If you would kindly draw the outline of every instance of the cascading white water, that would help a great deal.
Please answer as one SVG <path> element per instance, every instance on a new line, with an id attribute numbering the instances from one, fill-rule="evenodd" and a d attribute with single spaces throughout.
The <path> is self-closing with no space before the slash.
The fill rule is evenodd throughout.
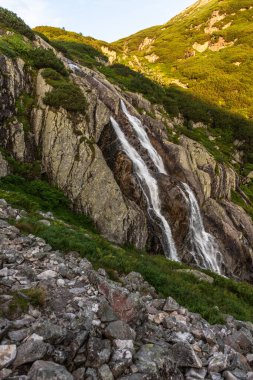
<path id="1" fill-rule="evenodd" d="M 178 261 L 177 251 L 175 245 L 172 235 L 170 227 L 167 221 L 161 212 L 161 205 L 159 195 L 159 190 L 157 182 L 150 172 L 144 161 L 139 154 L 135 149 L 128 141 L 124 133 L 121 129 L 119 125 L 113 117 L 111 117 L 111 122 L 115 132 L 117 136 L 120 141 L 125 152 L 132 162 L 137 176 L 139 180 L 148 203 L 149 210 L 148 210 L 150 217 L 155 218 L 159 221 L 164 237 L 163 242 L 166 256 L 173 260 Z"/>
<path id="2" fill-rule="evenodd" d="M 132 126 L 138 137 L 141 144 L 148 152 L 151 159 L 160 173 L 165 174 L 167 174 L 164 165 L 162 158 L 160 156 L 152 145 L 148 136 L 140 120 L 136 117 L 130 114 L 127 109 L 125 104 L 122 99 L 121 101 L 121 105 L 122 109 L 128 120 Z"/>
<path id="3" fill-rule="evenodd" d="M 191 189 L 188 184 L 182 182 L 183 189 L 181 189 L 183 195 L 188 205 L 189 205 L 190 215 L 189 236 L 188 236 L 191 249 L 190 253 L 194 258 L 198 266 L 208 269 L 221 274 L 221 255 L 217 244 L 213 236 L 206 232 L 204 226 L 199 206 L 196 197 Z"/>

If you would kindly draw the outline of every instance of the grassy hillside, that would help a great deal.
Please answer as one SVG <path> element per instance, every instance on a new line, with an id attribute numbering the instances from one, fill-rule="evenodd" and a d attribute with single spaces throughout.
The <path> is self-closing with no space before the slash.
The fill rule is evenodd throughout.
<path id="1" fill-rule="evenodd" d="M 177 84 L 185 88 L 189 92 L 198 96 L 203 100 L 209 101 L 222 107 L 227 110 L 238 113 L 247 118 L 253 118 L 253 37 L 253 7 L 252 0 L 210 0 L 208 1 L 199 1 L 182 13 L 164 25 L 150 28 L 112 44 L 111 48 L 117 52 L 117 61 L 128 65 L 132 68 L 140 71 L 163 84 Z"/>

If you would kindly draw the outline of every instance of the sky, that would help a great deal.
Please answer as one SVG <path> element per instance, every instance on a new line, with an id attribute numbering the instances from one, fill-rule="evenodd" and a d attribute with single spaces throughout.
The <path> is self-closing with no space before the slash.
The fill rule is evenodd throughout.
<path id="1" fill-rule="evenodd" d="M 171 18 L 196 1 L 192 0 L 0 0 L 0 6 L 4 7 L 18 14 L 29 26 L 33 27 L 41 25 L 47 25 L 59 27 L 63 27 L 66 29 L 109 42 L 115 41 L 119 39 L 130 35 L 140 30 L 148 27 L 165 23 Z"/>

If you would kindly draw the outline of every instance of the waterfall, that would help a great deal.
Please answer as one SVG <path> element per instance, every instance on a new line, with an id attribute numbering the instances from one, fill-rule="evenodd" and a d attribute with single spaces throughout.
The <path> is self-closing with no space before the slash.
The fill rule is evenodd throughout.
<path id="1" fill-rule="evenodd" d="M 140 182 L 142 189 L 147 200 L 148 206 L 148 212 L 151 218 L 157 220 L 162 230 L 163 234 L 163 238 L 164 250 L 167 257 L 178 262 L 178 258 L 176 249 L 169 224 L 161 212 L 161 205 L 159 195 L 159 190 L 157 182 L 155 178 L 151 174 L 149 170 L 144 161 L 139 154 L 135 149 L 128 141 L 124 133 L 121 129 L 119 125 L 113 117 L 111 117 L 111 122 L 114 130 L 121 144 L 124 151 L 131 160 L 133 164 L 136 174 Z M 157 156 L 159 157 L 155 150 L 153 149 Z"/>
<path id="2" fill-rule="evenodd" d="M 207 269 L 209 269 L 220 274 L 221 274 L 221 265 L 222 261 L 218 246 L 213 236 L 206 232 L 204 226 L 199 206 L 196 198 L 193 192 L 190 187 L 186 183 L 182 183 L 183 189 L 181 189 L 183 195 L 188 205 L 189 205 L 190 215 L 189 233 L 188 237 L 191 248 L 190 252 L 198 266 Z"/>
<path id="3" fill-rule="evenodd" d="M 164 174 L 168 174 L 167 173 L 164 166 L 162 158 L 160 156 L 152 145 L 148 136 L 140 120 L 129 113 L 123 100 L 121 100 L 121 105 L 122 109 L 128 120 L 132 126 L 138 137 L 141 144 L 148 152 L 151 159 L 160 173 Z"/>
<path id="4" fill-rule="evenodd" d="M 189 207 L 189 228 L 188 241 L 190 248 L 189 254 L 191 254 L 199 267 L 205 268 L 221 274 L 222 257 L 217 244 L 213 236 L 206 232 L 204 226 L 198 202 L 193 192 L 187 183 L 183 183 L 180 189 Z M 149 213 L 152 218 L 158 220 L 163 232 L 166 243 L 165 252 L 168 257 L 174 260 L 178 260 L 177 252 L 169 224 L 161 213 L 161 207 L 159 195 L 159 190 L 157 182 L 150 173 L 145 163 L 136 150 L 130 145 L 118 124 L 112 117 L 111 119 L 113 127 L 126 153 L 133 163 L 137 175 L 139 179 L 144 193 L 147 199 L 149 209 Z M 150 158 L 160 174 L 168 175 L 161 157 L 152 145 L 150 140 L 140 120 L 136 117 L 130 114 L 126 107 L 125 103 L 121 99 L 121 108 L 135 132 L 142 147 L 146 149 Z"/>

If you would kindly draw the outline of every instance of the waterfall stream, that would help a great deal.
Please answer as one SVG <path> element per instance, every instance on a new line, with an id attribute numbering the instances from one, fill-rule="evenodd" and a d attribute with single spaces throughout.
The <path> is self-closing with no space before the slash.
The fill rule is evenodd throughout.
<path id="1" fill-rule="evenodd" d="M 159 195 L 159 190 L 157 182 L 155 178 L 151 174 L 146 164 L 139 154 L 135 149 L 128 141 L 124 133 L 115 119 L 111 117 L 111 122 L 114 130 L 121 144 L 124 151 L 131 160 L 134 166 L 135 171 L 138 178 L 143 191 L 146 197 L 148 205 L 148 212 L 151 218 L 157 220 L 162 230 L 163 234 L 163 240 L 164 250 L 167 257 L 178 262 L 178 258 L 176 249 L 169 224 L 161 212 L 161 205 Z"/>
<path id="2" fill-rule="evenodd" d="M 189 233 L 188 238 L 191 249 L 190 252 L 198 266 L 204 268 L 209 269 L 220 274 L 221 274 L 221 255 L 217 244 L 213 236 L 206 232 L 204 226 L 199 206 L 196 197 L 191 189 L 188 184 L 182 182 L 183 189 L 181 189 L 187 203 L 189 205 L 190 215 Z"/>
<path id="3" fill-rule="evenodd" d="M 164 174 L 168 174 L 167 173 L 164 166 L 162 158 L 160 156 L 152 145 L 148 136 L 145 130 L 142 125 L 141 121 L 137 118 L 131 115 L 128 111 L 124 102 L 121 99 L 121 105 L 122 109 L 128 120 L 132 126 L 138 137 L 141 144 L 148 152 L 151 159 L 160 173 Z"/>
<path id="4" fill-rule="evenodd" d="M 135 170 L 148 203 L 150 217 L 154 220 L 158 220 L 163 232 L 165 251 L 166 256 L 174 260 L 179 260 L 169 224 L 161 213 L 161 204 L 159 196 L 159 190 L 157 182 L 150 172 L 144 161 L 136 150 L 128 141 L 124 133 L 117 122 L 111 117 L 112 124 L 125 152 L 133 163 Z M 183 183 L 180 189 L 189 208 L 189 226 L 188 243 L 190 247 L 190 253 L 199 267 L 205 268 L 221 274 L 221 265 L 222 261 L 218 246 L 213 236 L 206 232 L 204 226 L 198 202 L 193 192 L 187 183 Z M 121 108 L 135 132 L 142 147 L 146 149 L 150 158 L 160 174 L 168 175 L 164 166 L 163 160 L 153 146 L 140 120 L 136 117 L 130 114 L 123 100 L 121 100 Z"/>

